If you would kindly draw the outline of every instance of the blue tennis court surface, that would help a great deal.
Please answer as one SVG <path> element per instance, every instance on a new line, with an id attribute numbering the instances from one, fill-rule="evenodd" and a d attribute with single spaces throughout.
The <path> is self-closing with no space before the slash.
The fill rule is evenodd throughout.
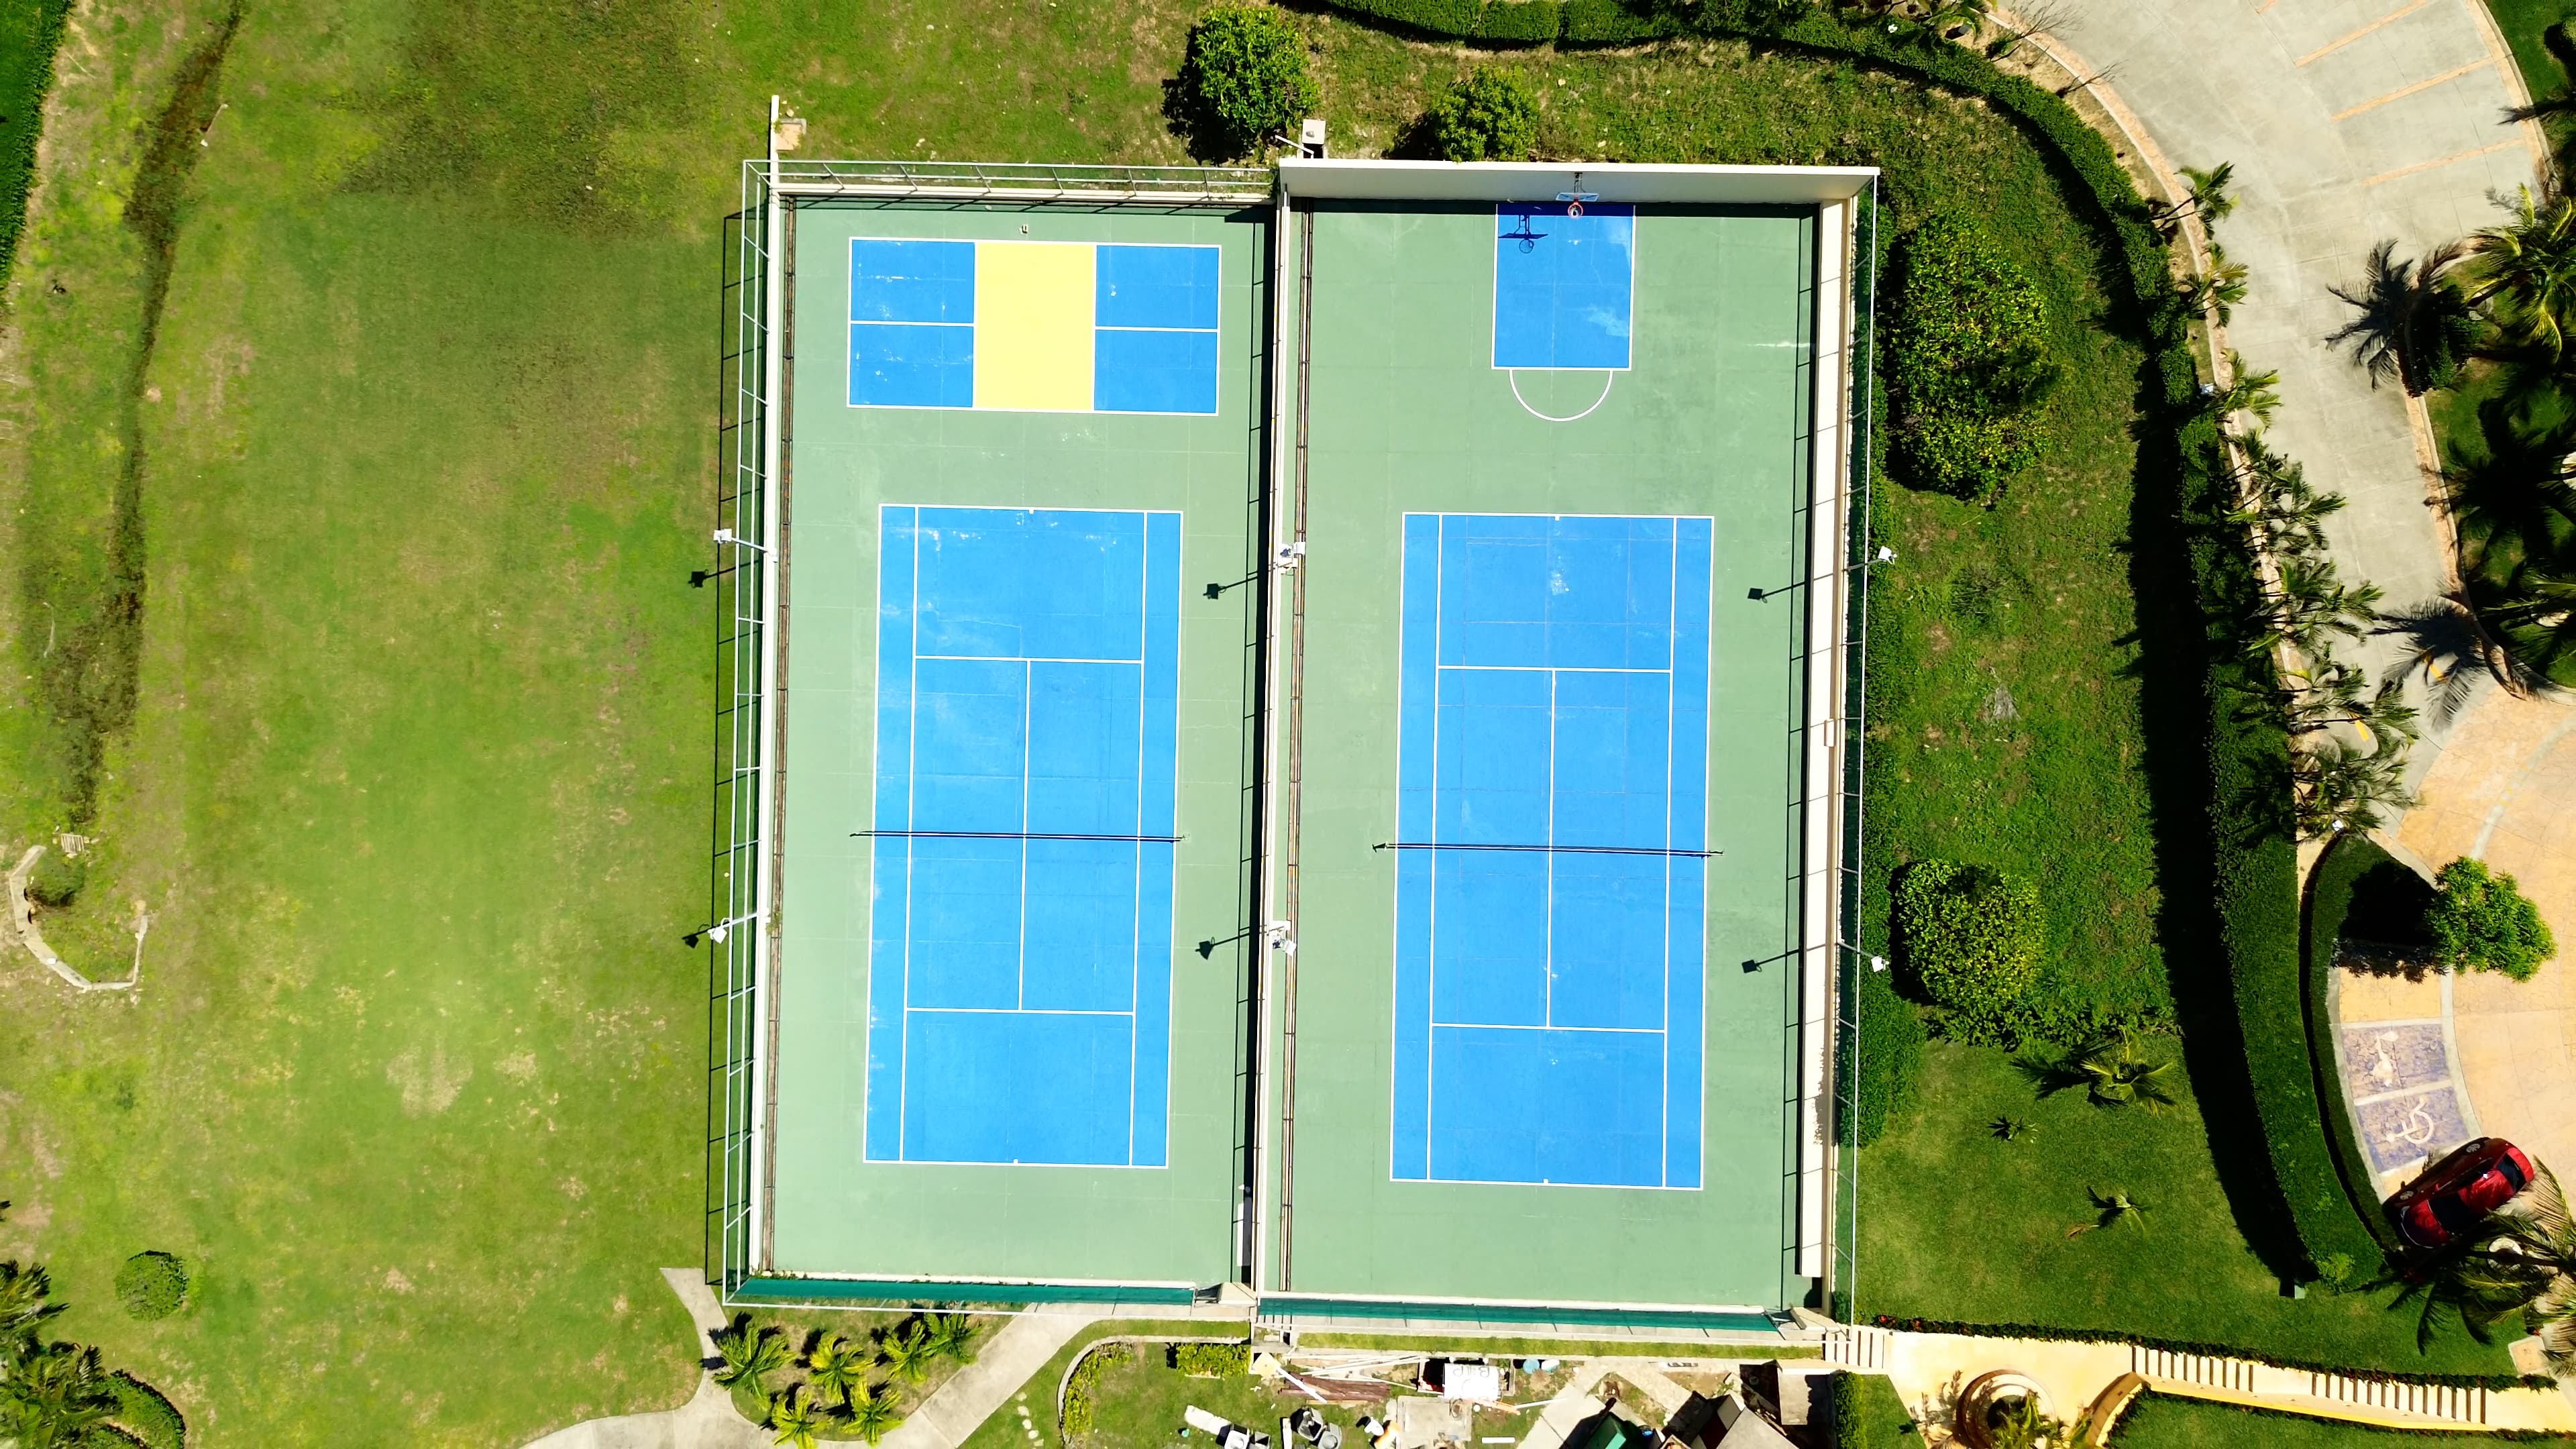
<path id="1" fill-rule="evenodd" d="M 1164 1166 L 1167 1136 L 1178 695 L 1181 517 L 1177 512 L 882 506 L 865 1155 L 868 1161 Z"/>
<path id="2" fill-rule="evenodd" d="M 850 243 L 848 402 L 851 406 L 1107 412 L 1213 415 L 1217 410 L 1221 251 L 1216 246 L 855 238 Z"/>
<path id="3" fill-rule="evenodd" d="M 1496 224 L 1493 367 L 1511 369 L 1624 370 L 1631 366 L 1636 218 L 1632 206 L 1591 207 L 1580 217 L 1567 217 L 1564 205 L 1509 204 L 1497 207 Z"/>
<path id="4" fill-rule="evenodd" d="M 1392 1166 L 1396 1179 L 1693 1188 L 1701 1185 L 1701 1052 L 1712 522 L 1709 518 L 1408 514 L 1404 521 Z"/>

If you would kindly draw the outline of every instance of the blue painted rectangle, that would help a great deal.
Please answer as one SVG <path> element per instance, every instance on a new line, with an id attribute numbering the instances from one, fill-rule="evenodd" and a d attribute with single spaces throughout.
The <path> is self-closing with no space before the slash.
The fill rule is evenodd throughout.
<path id="1" fill-rule="evenodd" d="M 1405 520 L 1402 613 L 1397 892 L 1392 1162 L 1397 1179 L 1694 1188 L 1702 1185 L 1701 1116 L 1709 652 L 1713 522 L 1705 518 L 1409 514 Z"/>
<path id="2" fill-rule="evenodd" d="M 975 245 L 970 241 L 861 239 L 851 240 L 850 321 L 869 322 L 970 324 L 974 323 Z"/>
<path id="3" fill-rule="evenodd" d="M 877 712 L 865 1156 L 870 1161 L 1163 1167 L 1168 1143 L 1181 530 L 1174 512 L 885 506 L 881 510 Z"/>
<path id="4" fill-rule="evenodd" d="M 974 330 L 965 326 L 873 322 L 852 324 L 850 329 L 849 402 L 854 406 L 971 408 L 974 395 Z"/>
<path id="5" fill-rule="evenodd" d="M 1214 246 L 1134 245 L 1104 244 L 1096 248 L 1096 280 L 1095 325 L 1104 328 L 1129 328 L 1217 330 L 1219 317 L 1220 249 Z"/>
<path id="6" fill-rule="evenodd" d="M 1497 206 L 1493 367 L 1575 370 L 1625 370 L 1632 365 L 1635 214 L 1628 206 L 1592 207 L 1581 218 L 1567 216 L 1563 205 L 1512 204 Z"/>
<path id="7" fill-rule="evenodd" d="M 1094 411 L 1108 412 L 1215 415 L 1218 401 L 1218 333 L 1214 331 L 1120 330 L 1101 328 L 1095 332 Z"/>

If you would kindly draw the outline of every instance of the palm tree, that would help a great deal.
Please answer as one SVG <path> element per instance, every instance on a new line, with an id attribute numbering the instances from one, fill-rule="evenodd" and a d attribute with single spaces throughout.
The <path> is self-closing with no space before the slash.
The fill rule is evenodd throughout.
<path id="1" fill-rule="evenodd" d="M 2383 240 L 2371 252 L 2363 282 L 2354 288 L 2331 287 L 2333 295 L 2357 309 L 2358 315 L 2327 338 L 2329 345 L 2349 345 L 2375 387 L 2386 381 L 2398 381 L 2411 396 L 2448 385 L 2458 366 L 2476 343 L 2476 325 L 2468 296 L 2444 274 L 2469 253 L 2466 242 L 2445 243 L 2412 263 L 2396 259 L 2394 240 Z"/>
<path id="2" fill-rule="evenodd" d="M 916 1386 L 924 1381 L 936 1360 L 924 1325 L 917 1319 L 903 1324 L 900 1330 L 881 1335 L 879 1348 L 888 1369 L 897 1379 Z"/>
<path id="3" fill-rule="evenodd" d="M 101 1365 L 98 1350 L 60 1342 L 39 1347 L 23 1341 L 8 1374 L 0 1377 L 0 1443 L 15 1449 L 70 1449 L 95 1441 L 89 1431 L 107 1422 L 118 1404 L 111 1380 Z"/>
<path id="4" fill-rule="evenodd" d="M 2308 658 L 2320 657 L 2330 651 L 2330 634 L 2358 640 L 2378 621 L 2377 606 L 2383 596 L 2375 585 L 2343 585 L 2329 559 L 2292 556 L 2281 561 L 2275 584 L 2260 591 L 2246 652 L 2258 656 L 2286 643 Z"/>
<path id="5" fill-rule="evenodd" d="M 826 1333 L 803 1359 L 811 1385 L 826 1402 L 847 1402 L 855 1392 L 865 1386 L 871 1356 L 864 1346 L 852 1343 L 839 1333 Z"/>
<path id="6" fill-rule="evenodd" d="M 2415 803 L 2403 782 L 2407 751 L 2404 742 L 2383 737 L 2366 750 L 2331 737 L 2291 751 L 2295 818 L 2300 838 L 2314 840 L 2345 830 L 2368 831 L 2382 824 L 2384 809 L 2406 809 Z"/>
<path id="7" fill-rule="evenodd" d="M 2277 370 L 2251 372 L 2240 354 L 2230 349 L 2228 355 L 2229 371 L 2234 380 L 2225 388 L 2212 391 L 2208 396 L 2209 409 L 2213 416 L 2223 420 L 2240 412 L 2252 414 L 2259 424 L 2268 423 L 2281 401 L 2277 388 L 2280 375 Z"/>
<path id="8" fill-rule="evenodd" d="M 747 1383 L 756 1388 L 766 1376 L 787 1366 L 792 1355 L 779 1329 L 766 1327 L 753 1330 L 748 1313 L 737 1315 L 731 1324 L 710 1335 L 725 1363 L 714 1375 L 715 1382 L 729 1387 Z"/>
<path id="9" fill-rule="evenodd" d="M 2019 1119 L 2006 1115 L 1997 1117 L 1988 1127 L 1989 1135 L 2000 1141 L 2011 1142 L 2033 1134 L 2032 1125 L 2025 1119 Z"/>
<path id="10" fill-rule="evenodd" d="M 2171 1091 L 2175 1068 L 2171 1062 L 2159 1060 L 2148 1053 L 2133 1028 L 2124 1027 L 2099 1034 L 2063 1057 L 2053 1061 L 2025 1059 L 2015 1064 L 2036 1082 L 2042 1098 L 2082 1086 L 2093 1105 L 2108 1107 L 2144 1105 L 2154 1112 L 2177 1102 Z"/>
<path id="11" fill-rule="evenodd" d="M 64 1305 L 50 1302 L 50 1281 L 46 1270 L 40 1265 L 22 1268 L 17 1262 L 0 1262 L 0 1339 L 33 1332 L 43 1321 L 60 1313 Z"/>
<path id="12" fill-rule="evenodd" d="M 2519 662 L 2540 676 L 2554 680 L 2576 666 L 2576 577 L 2554 561 L 2535 561 L 2516 568 L 2502 585 L 2480 594 L 2480 614 L 2488 629 Z"/>
<path id="13" fill-rule="evenodd" d="M 895 1409 L 895 1396 L 891 1390 L 883 1387 L 869 1387 L 853 1393 L 849 1401 L 848 1426 L 866 1443 L 872 1446 L 902 1423 L 904 1418 Z"/>
<path id="14" fill-rule="evenodd" d="M 2403 699 L 2403 675 L 2384 680 L 2370 695 L 2363 696 L 2363 671 L 2337 663 L 2328 666 L 2317 687 L 2300 695 L 2289 710 L 2292 734 L 2310 734 L 2346 724 L 2355 726 L 2374 743 L 2384 739 L 2415 740 L 2418 712 Z"/>
<path id="15" fill-rule="evenodd" d="M 792 1446 L 796 1449 L 813 1449 L 820 1434 L 832 1425 L 832 1415 L 821 1401 L 807 1399 L 802 1385 L 791 1385 L 786 1391 L 771 1397 L 766 1426 L 776 1432 L 775 1444 Z"/>
<path id="16" fill-rule="evenodd" d="M 2420 1297 L 2419 1346 L 2428 1345 L 2440 1324 L 2455 1316 L 2480 1343 L 2490 1342 L 2493 1325 L 2518 1316 L 2525 1331 L 2538 1337 L 2544 1357 L 2559 1378 L 2576 1377 L 2576 1226 L 2554 1174 L 2543 1164 L 2528 1188 L 2432 1265 L 2422 1282 L 2410 1285 L 2399 1301 Z"/>
<path id="17" fill-rule="evenodd" d="M 2246 265 L 2228 261 L 2223 249 L 2213 240 L 2209 246 L 2210 258 L 2206 273 L 2186 276 L 2177 283 L 2177 288 L 2187 307 L 2196 312 L 2216 311 L 2219 325 L 2228 325 L 2232 319 L 2232 305 L 2245 299 L 2248 291 Z"/>
<path id="18" fill-rule="evenodd" d="M 2094 1219 L 2073 1225 L 2064 1235 L 2069 1239 L 2091 1231 L 2110 1229 L 2125 1224 L 2143 1233 L 2146 1228 L 2146 1208 L 2123 1189 L 2106 1193 L 2088 1188 L 2088 1195 L 2096 1211 Z"/>
<path id="19" fill-rule="evenodd" d="M 2232 179 L 2232 162 L 2225 162 L 2206 170 L 2189 167 L 2179 168 L 2190 184 L 2185 197 L 2178 202 L 2159 205 L 2156 209 L 2157 220 L 2170 229 L 2185 214 L 2197 214 L 2206 228 L 2231 213 L 2237 202 L 2227 193 Z"/>
<path id="20" fill-rule="evenodd" d="M 2426 689 L 2430 713 L 2438 724 L 2453 721 L 2472 696 L 2478 670 L 2482 670 L 2511 692 L 2525 696 L 2555 691 L 2558 686 L 2491 639 L 2478 620 L 2475 610 L 2463 594 L 2445 594 L 2385 616 L 2375 634 L 2400 636 L 2407 654 L 2388 674 L 2391 679 L 2419 676 Z"/>
<path id="21" fill-rule="evenodd" d="M 929 1321 L 928 1336 L 930 1349 L 939 1359 L 960 1364 L 971 1361 L 978 1330 L 972 1319 L 961 1313 L 948 1312 L 935 1315 Z"/>
<path id="22" fill-rule="evenodd" d="M 2565 324 L 2576 316 L 2576 204 L 2549 189 L 2537 194 L 2528 185 L 2520 188 L 2508 221 L 2479 231 L 2471 240 L 2472 253 L 2463 267 L 2472 284 L 2470 301 L 2489 306 L 2505 329 L 2555 361 L 2565 349 Z"/>

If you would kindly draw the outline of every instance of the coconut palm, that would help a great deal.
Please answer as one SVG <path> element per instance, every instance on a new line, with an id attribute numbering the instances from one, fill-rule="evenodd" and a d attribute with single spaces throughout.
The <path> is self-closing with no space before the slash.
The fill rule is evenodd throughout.
<path id="1" fill-rule="evenodd" d="M 2486 627 L 2520 663 L 2537 674 L 2557 681 L 2576 670 L 2576 577 L 2555 561 L 2540 561 L 2518 566 L 2500 586 L 2478 592 L 2479 612 Z"/>
<path id="2" fill-rule="evenodd" d="M 2330 346 L 2349 346 L 2375 388 L 2383 382 L 2399 382 L 2411 396 L 2448 384 L 2476 342 L 2476 324 L 2468 295 L 2446 275 L 2469 252 L 2466 242 L 2446 243 L 2411 263 L 2395 257 L 2396 241 L 2384 239 L 2372 250 L 2359 286 L 2329 288 L 2336 297 L 2357 309 L 2357 315 L 2327 339 Z"/>
<path id="3" fill-rule="evenodd" d="M 888 1370 L 903 1383 L 918 1385 L 924 1381 L 937 1359 L 930 1345 L 929 1334 L 920 1320 L 916 1319 L 902 1325 L 900 1330 L 880 1335 L 879 1349 Z"/>
<path id="4" fill-rule="evenodd" d="M 2527 696 L 2556 690 L 2557 686 L 2496 643 L 2485 631 L 2465 595 L 2445 594 L 2384 616 L 2374 634 L 2398 636 L 2406 654 L 2389 672 L 2389 679 L 2419 678 L 2425 688 L 2428 711 L 2435 723 L 2447 726 L 2469 702 L 2481 672 L 2514 693 Z"/>
<path id="5" fill-rule="evenodd" d="M 102 1367 L 98 1350 L 60 1342 L 39 1346 L 23 1339 L 6 1375 L 0 1375 L 0 1443 L 15 1449 L 70 1449 L 97 1441 L 91 1431 L 108 1422 L 118 1402 L 111 1378 Z"/>
<path id="6" fill-rule="evenodd" d="M 933 1354 L 941 1360 L 962 1364 L 972 1359 L 978 1330 L 971 1318 L 961 1313 L 948 1312 L 935 1315 L 929 1320 L 928 1331 L 929 1345 Z"/>
<path id="7" fill-rule="evenodd" d="M 2125 1224 L 2142 1233 L 2146 1230 L 2146 1208 L 2123 1189 L 2106 1193 L 2088 1188 L 2088 1195 L 2095 1209 L 2095 1218 L 2072 1226 L 2064 1235 L 2070 1239 L 2087 1232 L 2110 1229 Z"/>
<path id="8" fill-rule="evenodd" d="M 757 1387 L 766 1376 L 787 1366 L 791 1357 L 790 1349 L 778 1329 L 772 1328 L 753 1329 L 748 1314 L 740 1314 L 726 1327 L 710 1335 L 724 1361 L 714 1376 L 717 1383 L 728 1386 L 747 1383 Z"/>
<path id="9" fill-rule="evenodd" d="M 853 1392 L 848 1405 L 847 1426 L 872 1447 L 904 1421 L 895 1408 L 895 1396 L 889 1388 L 870 1387 Z"/>
<path id="10" fill-rule="evenodd" d="M 2428 1345 L 2441 1325 L 2455 1318 L 2480 1342 L 2490 1342 L 2494 1324 L 2518 1317 L 2525 1332 L 2538 1337 L 2543 1356 L 2559 1378 L 2576 1377 L 2576 1227 L 2554 1173 L 2541 1164 L 2530 1186 L 2455 1247 L 2433 1262 L 2420 1283 L 2410 1284 L 2400 1300 L 2419 1299 L 2418 1345 Z"/>
<path id="11" fill-rule="evenodd" d="M 813 1449 L 819 1436 L 833 1424 L 833 1416 L 820 1400 L 806 1398 L 803 1385 L 791 1385 L 785 1392 L 771 1396 L 766 1426 L 775 1432 L 775 1443 L 801 1449 Z"/>
<path id="12" fill-rule="evenodd" d="M 2186 276 L 2177 283 L 2177 290 L 2190 310 L 2201 313 L 2215 310 L 2219 326 L 2228 325 L 2232 319 L 2232 304 L 2245 300 L 2248 290 L 2246 265 L 2228 261 L 2223 249 L 2213 240 L 2209 247 L 2210 257 L 2206 272 Z"/>
<path id="13" fill-rule="evenodd" d="M 2407 750 L 2403 741 L 2382 738 L 2365 750 L 2344 740 L 2328 738 L 2291 751 L 2295 821 L 2302 839 L 2320 839 L 2341 831 L 2369 831 L 2383 823 L 2383 810 L 2411 808 L 2414 798 L 2403 784 Z"/>
<path id="14" fill-rule="evenodd" d="M 866 1385 L 871 1355 L 864 1345 L 853 1343 L 838 1333 L 826 1333 L 803 1358 L 810 1384 L 826 1403 L 845 1402 Z"/>
<path id="15" fill-rule="evenodd" d="M 2554 362 L 2565 350 L 2567 324 L 2576 318 L 2576 203 L 2548 188 L 2538 193 L 2526 185 L 2519 189 L 2508 221 L 2476 232 L 2470 243 L 2472 251 L 2463 266 L 2473 302 L 2487 305 L 2508 334 L 2537 348 Z"/>
<path id="16" fill-rule="evenodd" d="M 47 1272 L 41 1265 L 22 1267 L 16 1262 L 0 1263 L 0 1339 L 31 1333 L 44 1321 L 60 1313 L 64 1306 L 50 1301 L 50 1282 Z"/>

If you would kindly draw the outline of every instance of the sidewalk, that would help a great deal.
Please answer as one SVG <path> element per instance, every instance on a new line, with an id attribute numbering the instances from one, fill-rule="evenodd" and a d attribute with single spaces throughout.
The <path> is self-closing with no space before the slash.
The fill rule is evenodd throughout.
<path id="1" fill-rule="evenodd" d="M 2521 95 L 2519 77 L 2478 0 L 2081 0 L 2052 31 L 2115 89 L 2175 166 L 2234 163 L 2236 210 L 2214 228 L 2230 259 L 2248 266 L 2249 299 L 2234 307 L 2227 340 L 2254 368 L 2279 370 L 2282 405 L 2268 432 L 2272 444 L 2305 464 L 2310 479 L 2350 500 L 2328 533 L 2344 578 L 2379 585 L 2391 610 L 2432 599 L 2447 587 L 2447 550 L 2402 390 L 2370 381 L 2325 339 L 2353 315 L 2328 289 L 2358 282 L 2371 247 L 2390 238 L 2408 258 L 2497 220 L 2489 195 L 2531 180 L 2543 154 L 2536 126 L 2503 126 L 2501 113 Z M 2376 677 L 2401 656 L 2395 639 L 2373 639 L 2346 651 Z M 2433 767 L 2444 742 L 2431 720 L 2413 761 L 2418 778 Z"/>

